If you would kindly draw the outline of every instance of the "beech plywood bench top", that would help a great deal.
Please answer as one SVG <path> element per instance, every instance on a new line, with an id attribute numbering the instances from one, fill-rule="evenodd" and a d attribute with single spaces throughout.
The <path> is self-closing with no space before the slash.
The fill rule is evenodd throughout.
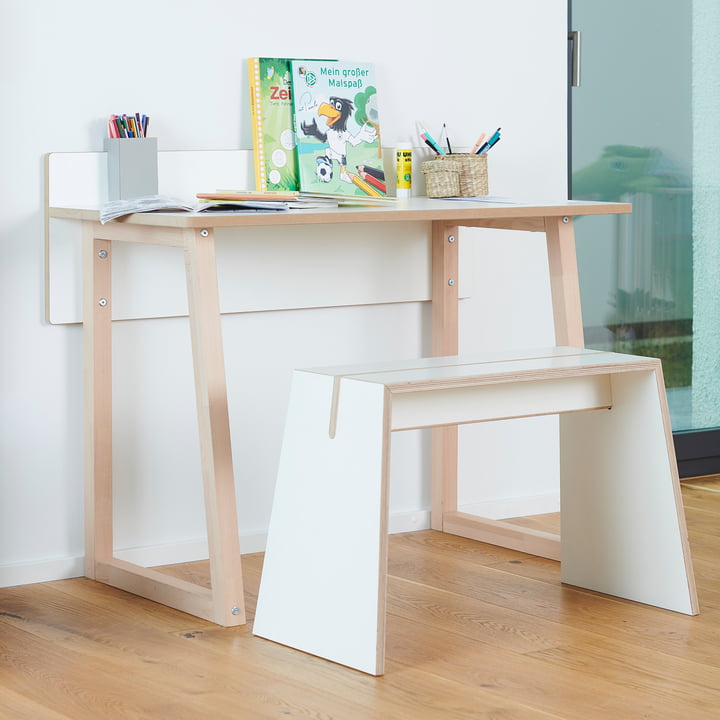
<path id="1" fill-rule="evenodd" d="M 412 392 L 424 390 L 491 384 L 501 382 L 542 379 L 552 376 L 571 376 L 575 374 L 598 374 L 609 371 L 651 369 L 659 363 L 658 359 L 609 352 L 569 347 L 550 347 L 529 351 L 478 354 L 391 361 L 343 366 L 309 368 L 301 371 L 333 376 L 337 379 L 346 378 L 385 385 L 392 393 Z"/>

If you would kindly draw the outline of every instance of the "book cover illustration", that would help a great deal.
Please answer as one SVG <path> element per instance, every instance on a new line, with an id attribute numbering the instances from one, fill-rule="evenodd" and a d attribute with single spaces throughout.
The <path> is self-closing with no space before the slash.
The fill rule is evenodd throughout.
<path id="1" fill-rule="evenodd" d="M 386 187 L 383 168 L 374 66 L 370 63 L 341 61 L 293 60 L 292 67 L 293 99 L 300 191 L 343 196 L 386 197 Z"/>
<path id="2" fill-rule="evenodd" d="M 296 151 L 296 140 L 293 124 L 291 69 L 291 60 L 287 58 L 275 58 L 255 57 L 249 59 L 249 76 L 256 189 L 263 191 L 299 190 Z"/>

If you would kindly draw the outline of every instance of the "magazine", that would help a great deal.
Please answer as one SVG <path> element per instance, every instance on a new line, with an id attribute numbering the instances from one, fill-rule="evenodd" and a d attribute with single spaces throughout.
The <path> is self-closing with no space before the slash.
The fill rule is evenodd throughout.
<path id="1" fill-rule="evenodd" d="M 272 190 L 297 190 L 299 186 L 297 167 L 293 123 L 290 58 L 251 57 L 248 61 L 255 176 L 256 188 L 261 191 Z"/>
<path id="2" fill-rule="evenodd" d="M 115 200 L 104 203 L 100 211 L 100 222 L 103 224 L 111 220 L 131 214 L 160 211 L 169 212 L 175 211 L 184 212 L 201 212 L 218 211 L 222 212 L 261 211 L 269 211 L 288 210 L 290 206 L 286 201 L 257 199 L 241 200 L 222 200 L 194 203 L 189 203 L 180 199 L 162 195 L 151 195 L 125 200 Z"/>
<path id="3" fill-rule="evenodd" d="M 293 60 L 291 64 L 293 89 L 292 96 L 300 191 L 328 195 L 382 198 L 387 194 L 384 181 L 379 118 L 374 66 L 370 63 L 345 61 Z"/>

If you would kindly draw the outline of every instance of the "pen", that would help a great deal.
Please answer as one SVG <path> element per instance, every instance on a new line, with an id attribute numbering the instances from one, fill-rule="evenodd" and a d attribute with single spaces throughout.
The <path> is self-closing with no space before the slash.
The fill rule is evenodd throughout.
<path id="1" fill-rule="evenodd" d="M 418 132 L 421 139 L 439 155 L 444 155 L 446 154 L 440 147 L 437 143 L 422 126 L 420 122 L 416 121 Z"/>
<path id="2" fill-rule="evenodd" d="M 499 135 L 494 141 L 485 148 L 482 152 L 478 153 L 482 155 L 487 154 L 489 150 L 493 147 L 502 139 Z"/>
<path id="3" fill-rule="evenodd" d="M 500 132 L 501 128 L 498 128 L 492 136 L 484 143 L 480 147 L 475 154 L 482 154 L 488 150 L 497 140 L 500 136 Z"/>
<path id="4" fill-rule="evenodd" d="M 446 126 L 444 122 L 443 124 L 443 134 L 445 137 L 446 144 L 448 149 L 448 154 L 452 154 L 452 150 L 448 134 L 447 135 Z"/>

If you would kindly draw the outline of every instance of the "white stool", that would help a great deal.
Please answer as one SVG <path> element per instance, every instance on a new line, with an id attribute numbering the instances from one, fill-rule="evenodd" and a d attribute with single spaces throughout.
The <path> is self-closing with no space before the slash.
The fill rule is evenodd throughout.
<path id="1" fill-rule="evenodd" d="M 573 348 L 550 348 L 510 359 L 449 357 L 351 367 L 295 370 L 254 626 L 254 634 L 375 675 L 383 674 L 387 551 L 388 480 L 391 431 L 560 413 L 561 473 L 561 562 L 562 582 L 688 614 L 697 614 L 698 608 L 660 362 L 656 359 Z"/>

